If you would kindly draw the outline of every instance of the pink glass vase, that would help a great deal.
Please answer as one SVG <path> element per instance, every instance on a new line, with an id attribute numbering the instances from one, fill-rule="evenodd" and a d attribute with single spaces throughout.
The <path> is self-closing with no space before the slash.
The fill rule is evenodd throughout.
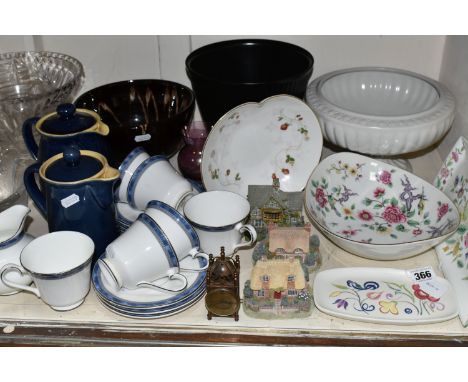
<path id="1" fill-rule="evenodd" d="M 200 121 L 196 121 L 185 127 L 182 132 L 185 145 L 179 152 L 178 161 L 179 168 L 184 176 L 193 180 L 201 181 L 201 161 L 204 144 L 208 133 L 205 124 Z"/>

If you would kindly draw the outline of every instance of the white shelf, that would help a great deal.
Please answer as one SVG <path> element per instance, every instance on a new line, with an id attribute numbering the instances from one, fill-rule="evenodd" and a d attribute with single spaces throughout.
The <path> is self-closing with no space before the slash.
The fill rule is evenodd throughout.
<path id="1" fill-rule="evenodd" d="M 117 315 L 109 311 L 100 304 L 93 290 L 91 290 L 83 305 L 76 309 L 68 312 L 55 312 L 33 295 L 24 292 L 11 296 L 0 297 L 0 326 L 4 327 L 0 334 L 0 342 L 41 343 L 130 343 L 134 344 L 147 343 L 194 343 L 230 343 L 234 342 L 255 343 L 326 344 L 354 344 L 371 341 L 395 341 L 394 343 L 407 343 L 434 341 L 445 341 L 457 343 L 468 340 L 468 328 L 463 328 L 458 318 L 435 324 L 405 326 L 374 324 L 335 318 L 322 313 L 315 308 L 310 317 L 301 319 L 262 320 L 248 317 L 240 310 L 238 323 L 231 318 L 213 318 L 210 322 L 206 318 L 206 311 L 203 300 L 187 310 L 171 317 L 147 320 L 128 319 Z M 403 268 L 412 268 L 430 265 L 440 274 L 437 258 L 434 250 L 409 259 L 393 262 L 381 262 L 369 260 L 347 253 L 335 246 L 314 229 L 321 239 L 322 269 L 356 266 Z M 415 173 L 430 182 L 438 170 L 441 160 L 436 151 L 433 151 L 411 160 Z M 47 232 L 46 222 L 32 205 L 31 221 L 27 231 L 36 236 Z M 250 275 L 252 250 L 238 252 L 241 259 L 241 288 Z"/>

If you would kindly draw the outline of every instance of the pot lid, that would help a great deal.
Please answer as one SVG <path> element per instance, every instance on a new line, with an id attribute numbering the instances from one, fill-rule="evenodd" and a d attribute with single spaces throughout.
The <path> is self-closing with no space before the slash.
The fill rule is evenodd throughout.
<path id="1" fill-rule="evenodd" d="M 75 182 L 87 179 L 92 177 L 99 173 L 103 169 L 103 165 L 97 158 L 83 154 L 79 149 L 73 146 L 71 146 L 64 149 L 63 156 L 52 162 L 45 170 L 45 175 L 48 180 L 59 182 Z"/>
<path id="2" fill-rule="evenodd" d="M 40 130 L 48 134 L 61 135 L 71 134 L 87 130 L 98 122 L 92 115 L 84 112 L 77 112 L 76 108 L 73 104 L 67 103 L 58 105 L 56 112 L 44 120 L 40 128 Z"/>

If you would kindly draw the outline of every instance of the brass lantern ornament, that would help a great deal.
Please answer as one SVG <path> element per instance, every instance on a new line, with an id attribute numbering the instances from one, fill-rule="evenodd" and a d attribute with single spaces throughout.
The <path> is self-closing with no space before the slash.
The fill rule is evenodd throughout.
<path id="1" fill-rule="evenodd" d="M 239 318 L 238 314 L 240 306 L 239 282 L 240 264 L 240 260 L 238 255 L 234 257 L 226 257 L 224 247 L 221 247 L 221 251 L 220 256 L 215 258 L 211 253 L 209 256 L 209 264 L 206 279 L 206 287 L 207 293 L 205 299 L 205 305 L 208 312 L 207 317 L 209 321 L 213 317 L 233 317 L 237 322 Z"/>

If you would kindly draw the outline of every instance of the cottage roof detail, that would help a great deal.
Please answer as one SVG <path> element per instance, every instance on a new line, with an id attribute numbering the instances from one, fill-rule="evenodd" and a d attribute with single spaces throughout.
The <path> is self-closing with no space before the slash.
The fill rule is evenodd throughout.
<path id="1" fill-rule="evenodd" d="M 295 249 L 300 248 L 303 252 L 308 253 L 309 251 L 309 246 L 310 226 L 302 227 L 275 227 L 277 226 L 269 228 L 269 252 L 275 252 L 279 248 L 283 249 L 288 253 L 293 253 Z"/>
<path id="2" fill-rule="evenodd" d="M 264 206 L 272 197 L 280 204 L 285 208 L 295 211 L 302 211 L 302 192 L 285 192 L 281 190 L 276 190 L 270 185 L 248 185 L 248 199 L 250 204 L 253 208 L 257 207 L 260 208 Z"/>
<path id="3" fill-rule="evenodd" d="M 269 289 L 276 289 L 281 288 L 286 290 L 288 286 L 288 276 L 293 275 L 295 278 L 295 288 L 299 290 L 305 288 L 306 284 L 304 273 L 302 269 L 300 261 L 297 259 L 289 260 L 279 260 L 268 260 L 258 261 L 252 269 L 251 278 L 251 290 L 262 290 L 263 276 L 267 275 L 269 278 Z"/>

